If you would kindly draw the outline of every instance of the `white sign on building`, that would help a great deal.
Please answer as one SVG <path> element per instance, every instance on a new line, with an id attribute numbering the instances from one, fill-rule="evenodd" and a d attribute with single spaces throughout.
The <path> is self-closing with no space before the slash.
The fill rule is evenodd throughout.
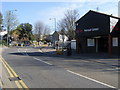
<path id="1" fill-rule="evenodd" d="M 112 38 L 112 45 L 114 46 L 118 46 L 118 38 Z"/>
<path id="2" fill-rule="evenodd" d="M 87 39 L 87 46 L 95 46 L 95 40 L 93 39 Z"/>
<path id="3" fill-rule="evenodd" d="M 2 31 L 4 32 L 0 32 L 0 35 L 5 36 L 3 35 L 7 34 L 7 31 Z"/>
<path id="4" fill-rule="evenodd" d="M 110 17 L 110 34 L 117 23 L 118 21 L 118 19 Z"/>

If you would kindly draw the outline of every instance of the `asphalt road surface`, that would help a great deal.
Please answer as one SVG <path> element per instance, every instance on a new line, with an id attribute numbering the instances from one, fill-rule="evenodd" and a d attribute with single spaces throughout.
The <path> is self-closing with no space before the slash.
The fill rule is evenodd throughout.
<path id="1" fill-rule="evenodd" d="M 47 56 L 47 54 L 41 52 L 40 49 L 36 48 L 28 47 L 18 48 L 20 47 L 15 47 L 13 48 L 9 48 L 5 49 L 2 53 L 2 56 L 6 61 L 13 69 L 25 83 L 29 88 L 109 88 L 107 89 L 113 88 L 117 88 L 118 86 L 118 72 L 113 68 L 97 63 L 89 61 L 77 59 L 64 58 L 52 56 Z"/>

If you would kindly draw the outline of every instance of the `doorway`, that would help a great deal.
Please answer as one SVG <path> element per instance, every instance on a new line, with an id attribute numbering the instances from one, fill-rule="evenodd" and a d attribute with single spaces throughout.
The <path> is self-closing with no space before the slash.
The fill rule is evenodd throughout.
<path id="1" fill-rule="evenodd" d="M 108 37 L 100 37 L 102 38 L 98 38 L 98 52 L 108 52 Z"/>

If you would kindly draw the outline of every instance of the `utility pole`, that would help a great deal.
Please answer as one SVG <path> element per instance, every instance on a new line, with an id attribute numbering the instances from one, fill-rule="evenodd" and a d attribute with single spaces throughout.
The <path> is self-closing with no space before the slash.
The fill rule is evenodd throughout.
<path id="1" fill-rule="evenodd" d="M 48 20 L 52 20 L 53 19 L 54 20 L 54 24 L 55 26 L 54 27 L 56 32 L 56 18 L 51 18 Z"/>
<path id="2" fill-rule="evenodd" d="M 96 11 L 99 11 L 99 7 L 98 8 L 97 6 Z"/>
<path id="3" fill-rule="evenodd" d="M 4 26 L 1 26 L 1 30 L 0 35 L 1 42 L 0 43 L 1 43 L 1 47 L 3 47 L 3 37 L 5 34 L 4 29 L 3 31 Z"/>

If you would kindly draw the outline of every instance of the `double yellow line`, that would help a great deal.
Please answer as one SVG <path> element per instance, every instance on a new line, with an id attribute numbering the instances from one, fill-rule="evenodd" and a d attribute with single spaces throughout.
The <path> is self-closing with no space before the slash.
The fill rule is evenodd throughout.
<path id="1" fill-rule="evenodd" d="M 15 72 L 10 66 L 2 57 L 1 55 L 0 57 L 0 61 L 1 61 L 8 72 L 11 78 L 19 77 Z M 29 89 L 22 80 L 16 80 L 15 83 L 16 84 L 18 88 L 22 89 L 26 89 L 29 90 Z"/>

